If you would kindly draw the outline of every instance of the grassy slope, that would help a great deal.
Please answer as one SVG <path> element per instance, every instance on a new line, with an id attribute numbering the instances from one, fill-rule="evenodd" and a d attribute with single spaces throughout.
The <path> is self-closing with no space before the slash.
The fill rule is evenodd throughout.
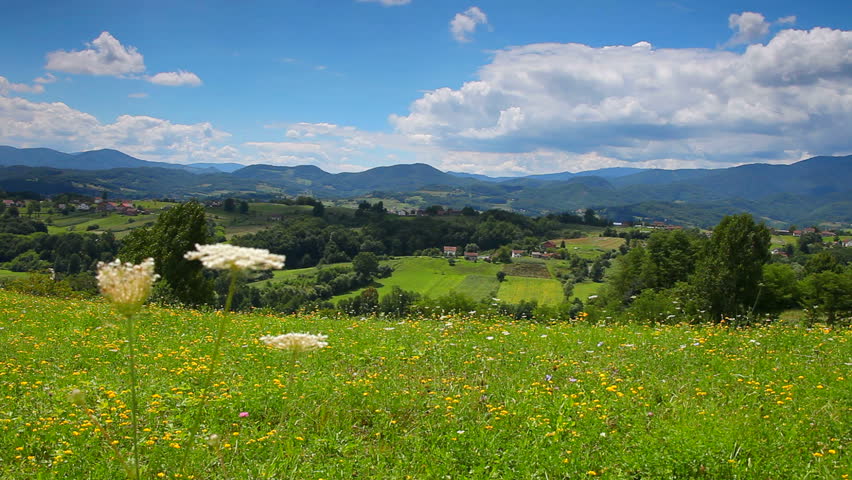
<path id="1" fill-rule="evenodd" d="M 417 318 L 391 324 L 387 320 L 241 315 L 231 317 L 212 399 L 202 417 L 207 432 L 222 436 L 221 450 L 196 449 L 189 459 L 194 478 L 508 478 L 841 478 L 852 473 L 848 419 L 852 411 L 849 363 L 852 330 L 777 326 L 748 329 L 687 325 L 662 327 L 516 323 L 477 317 L 457 317 L 440 321 Z M 0 478 L 121 478 L 120 468 L 87 417 L 65 398 L 71 388 L 83 389 L 96 416 L 107 425 L 122 451 L 128 451 L 128 379 L 123 341 L 115 316 L 105 304 L 29 297 L 0 291 L 0 387 L 6 400 L 0 410 Z M 208 367 L 217 315 L 152 307 L 139 322 L 140 419 L 148 476 L 174 478 L 199 377 Z M 257 337 L 291 331 L 321 332 L 329 335 L 330 348 L 297 357 L 262 346 Z"/>
<path id="2" fill-rule="evenodd" d="M 482 262 L 470 262 L 463 260 L 457 260 L 455 266 L 450 266 L 447 259 L 423 257 L 403 257 L 390 262 L 395 271 L 391 277 L 378 280 L 378 290 L 381 296 L 390 292 L 393 286 L 397 286 L 405 290 L 414 291 L 434 298 L 447 294 L 453 291 L 463 293 L 475 299 L 486 299 L 492 297 L 498 286 L 496 274 L 502 267 L 498 265 Z M 333 302 L 358 294 L 359 291 L 332 298 Z"/>

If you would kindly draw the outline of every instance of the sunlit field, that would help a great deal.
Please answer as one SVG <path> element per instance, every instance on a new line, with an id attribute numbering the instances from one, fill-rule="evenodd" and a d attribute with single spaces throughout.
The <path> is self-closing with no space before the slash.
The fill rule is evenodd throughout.
<path id="1" fill-rule="evenodd" d="M 177 471 L 202 377 L 209 366 L 215 321 L 221 313 L 149 307 L 138 320 L 141 460 L 144 478 L 295 478 L 306 479 L 397 478 L 623 478 L 632 479 L 687 478 L 740 479 L 845 478 L 852 473 L 849 448 L 852 441 L 852 330 L 774 325 L 740 330 L 723 326 L 595 326 L 582 323 L 538 324 L 472 316 L 391 320 L 318 316 L 235 315 L 230 318 L 222 365 L 214 377 L 213 395 L 202 414 L 202 438 L 190 455 L 186 473 Z M 56 478 L 117 479 L 125 476 L 93 418 L 122 452 L 130 452 L 129 388 L 125 347 L 115 314 L 106 303 L 38 298 L 0 291 L 0 479 Z M 299 355 L 267 348 L 257 338 L 288 331 L 328 334 L 329 348 Z M 74 387 L 83 391 L 92 416 L 67 398 Z"/>

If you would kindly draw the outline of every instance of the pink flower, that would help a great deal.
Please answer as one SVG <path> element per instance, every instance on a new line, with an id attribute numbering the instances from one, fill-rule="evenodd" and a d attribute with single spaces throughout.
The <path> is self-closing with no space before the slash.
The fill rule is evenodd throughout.
<path id="1" fill-rule="evenodd" d="M 249 412 L 240 412 L 239 415 L 240 418 L 244 418 L 249 416 Z"/>

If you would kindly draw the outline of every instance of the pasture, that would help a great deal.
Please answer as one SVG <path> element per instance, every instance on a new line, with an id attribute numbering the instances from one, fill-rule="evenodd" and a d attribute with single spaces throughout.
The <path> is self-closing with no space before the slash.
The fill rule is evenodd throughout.
<path id="1" fill-rule="evenodd" d="M 852 329 L 804 328 L 779 324 L 738 330 L 724 325 L 600 326 L 578 323 L 540 324 L 474 316 L 447 316 L 443 320 L 251 315 L 232 315 L 207 407 L 201 413 L 201 447 L 191 450 L 185 472 L 178 469 L 187 440 L 187 427 L 198 403 L 200 378 L 208 372 L 215 323 L 222 313 L 150 307 L 138 318 L 141 478 L 251 479 L 452 478 L 481 479 L 626 478 L 846 478 L 852 473 L 850 364 Z M 0 479 L 84 478 L 95 480 L 124 478 L 107 442 L 125 454 L 130 448 L 129 395 L 126 347 L 114 313 L 106 303 L 32 297 L 0 291 Z M 272 350 L 257 340 L 261 335 L 306 331 L 328 335 L 329 347 L 301 355 Z M 73 405 L 66 396 L 75 387 L 85 394 L 85 407 Z"/>

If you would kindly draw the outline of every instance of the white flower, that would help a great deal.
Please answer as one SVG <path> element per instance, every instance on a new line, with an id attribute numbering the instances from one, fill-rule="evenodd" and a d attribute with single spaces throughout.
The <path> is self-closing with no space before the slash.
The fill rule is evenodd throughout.
<path id="1" fill-rule="evenodd" d="M 319 334 L 315 335 L 304 333 L 289 333 L 277 336 L 266 336 L 260 337 L 261 341 L 270 346 L 279 349 L 297 352 L 304 352 L 323 348 L 329 345 L 324 341 L 329 337 Z"/>
<path id="2" fill-rule="evenodd" d="M 131 315 L 138 310 L 151 293 L 152 284 L 160 276 L 154 273 L 154 262 L 153 258 L 148 258 L 138 265 L 123 263 L 118 259 L 109 263 L 99 262 L 97 278 L 102 293 L 115 305 L 119 312 L 125 315 Z"/>
<path id="3" fill-rule="evenodd" d="M 271 254 L 268 250 L 236 246 L 225 244 L 204 245 L 196 244 L 196 250 L 188 252 L 183 256 L 189 260 L 199 260 L 207 268 L 217 270 L 255 270 L 278 269 L 284 267 L 285 256 L 281 255 Z"/>

